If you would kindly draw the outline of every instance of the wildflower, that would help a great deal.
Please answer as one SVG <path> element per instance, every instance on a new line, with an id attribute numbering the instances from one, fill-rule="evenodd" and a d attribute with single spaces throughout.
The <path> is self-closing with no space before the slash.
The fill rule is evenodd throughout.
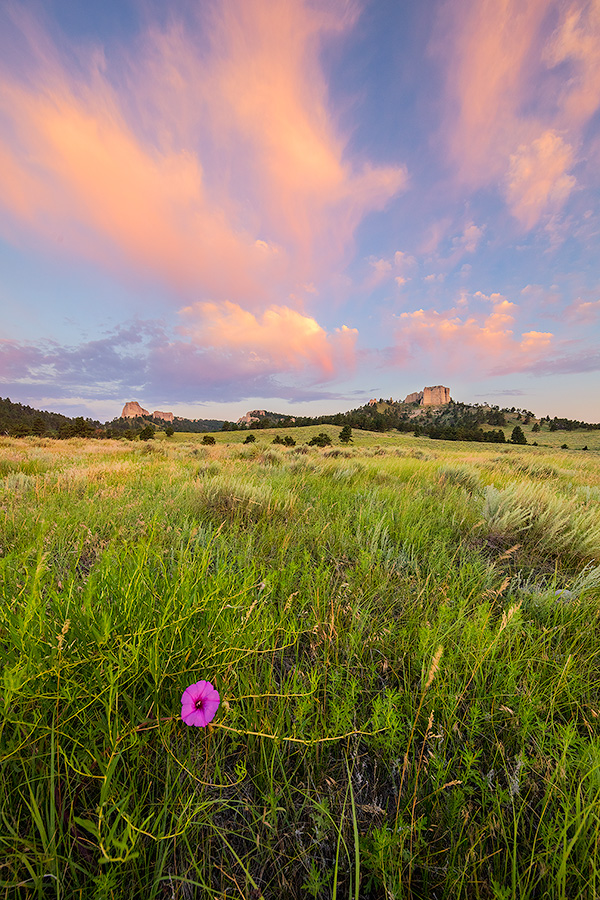
<path id="1" fill-rule="evenodd" d="M 189 726 L 206 727 L 214 717 L 220 704 L 219 694 L 209 681 L 200 681 L 189 686 L 184 692 L 181 699 L 182 705 L 181 719 Z"/>

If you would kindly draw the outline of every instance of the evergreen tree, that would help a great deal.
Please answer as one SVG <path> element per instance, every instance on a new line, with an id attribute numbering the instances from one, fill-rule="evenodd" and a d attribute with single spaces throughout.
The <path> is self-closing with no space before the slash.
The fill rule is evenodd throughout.
<path id="1" fill-rule="evenodd" d="M 139 439 L 143 441 L 147 441 L 153 439 L 154 439 L 155 433 L 154 427 L 150 424 L 148 424 L 139 432 Z"/>
<path id="2" fill-rule="evenodd" d="M 527 444 L 527 440 L 520 426 L 515 426 L 512 432 L 510 441 L 514 444 Z"/>
<path id="3" fill-rule="evenodd" d="M 339 438 L 340 442 L 347 444 L 352 441 L 352 430 L 350 425 L 345 425 L 342 429 L 340 433 Z"/>
<path id="4" fill-rule="evenodd" d="M 323 447 L 328 446 L 332 444 L 331 438 L 326 432 L 322 432 L 315 436 L 308 442 L 308 446 L 316 446 Z"/>

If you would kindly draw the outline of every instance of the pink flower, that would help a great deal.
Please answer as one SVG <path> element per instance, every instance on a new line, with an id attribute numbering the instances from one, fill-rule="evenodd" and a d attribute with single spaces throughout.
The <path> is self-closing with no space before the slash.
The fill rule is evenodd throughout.
<path id="1" fill-rule="evenodd" d="M 181 718 L 188 725 L 192 726 L 205 727 L 215 716 L 220 703 L 219 694 L 209 681 L 200 681 L 186 688 L 181 699 L 182 705 Z"/>

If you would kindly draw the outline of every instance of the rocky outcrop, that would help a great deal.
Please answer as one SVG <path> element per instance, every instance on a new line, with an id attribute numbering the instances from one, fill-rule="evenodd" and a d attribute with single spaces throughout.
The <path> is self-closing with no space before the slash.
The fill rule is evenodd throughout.
<path id="1" fill-rule="evenodd" d="M 378 401 L 376 400 L 378 399 L 372 398 L 374 399 L 370 399 L 368 405 L 371 406 L 377 406 Z"/>
<path id="2" fill-rule="evenodd" d="M 257 422 L 266 416 L 266 410 L 253 410 L 246 413 L 246 414 L 238 419 L 236 424 L 240 425 L 244 424 L 249 425 L 253 422 Z"/>
<path id="3" fill-rule="evenodd" d="M 424 387 L 422 405 L 426 406 L 439 405 L 447 405 L 450 401 L 450 388 L 440 385 L 430 387 Z"/>
<path id="4" fill-rule="evenodd" d="M 121 418 L 128 418 L 144 416 L 149 416 L 150 414 L 147 409 L 142 408 L 137 401 L 132 401 L 125 403 L 121 414 Z"/>
<path id="5" fill-rule="evenodd" d="M 450 388 L 440 385 L 435 386 L 424 387 L 422 391 L 411 393 L 405 398 L 404 403 L 416 403 L 425 406 L 447 405 L 450 401 Z"/>
<path id="6" fill-rule="evenodd" d="M 162 420 L 171 423 L 174 421 L 174 415 L 172 412 L 154 411 L 152 414 L 153 418 Z"/>

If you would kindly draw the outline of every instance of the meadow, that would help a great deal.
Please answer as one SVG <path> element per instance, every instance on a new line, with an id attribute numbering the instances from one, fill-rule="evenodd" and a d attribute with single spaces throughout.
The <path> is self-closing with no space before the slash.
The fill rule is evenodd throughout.
<path id="1" fill-rule="evenodd" d="M 583 434 L 568 435 L 551 447 L 453 443 L 397 434 L 355 433 L 351 446 L 339 444 L 339 427 L 321 426 L 290 430 L 297 446 L 272 446 L 273 433 L 256 432 L 257 443 L 243 446 L 244 433 L 217 434 L 215 446 L 203 446 L 199 434 L 137 442 L 0 438 L 0 641 L 2 661 L 0 748 L 0 897 L 11 898 L 355 898 L 575 899 L 600 896 L 600 453 Z M 184 688 L 200 680 L 211 681 L 222 700 L 208 728 L 189 727 L 180 718 Z M 322 430 L 332 435 L 331 448 L 308 448 L 306 438 Z M 591 449 L 558 450 L 562 442 Z"/>

